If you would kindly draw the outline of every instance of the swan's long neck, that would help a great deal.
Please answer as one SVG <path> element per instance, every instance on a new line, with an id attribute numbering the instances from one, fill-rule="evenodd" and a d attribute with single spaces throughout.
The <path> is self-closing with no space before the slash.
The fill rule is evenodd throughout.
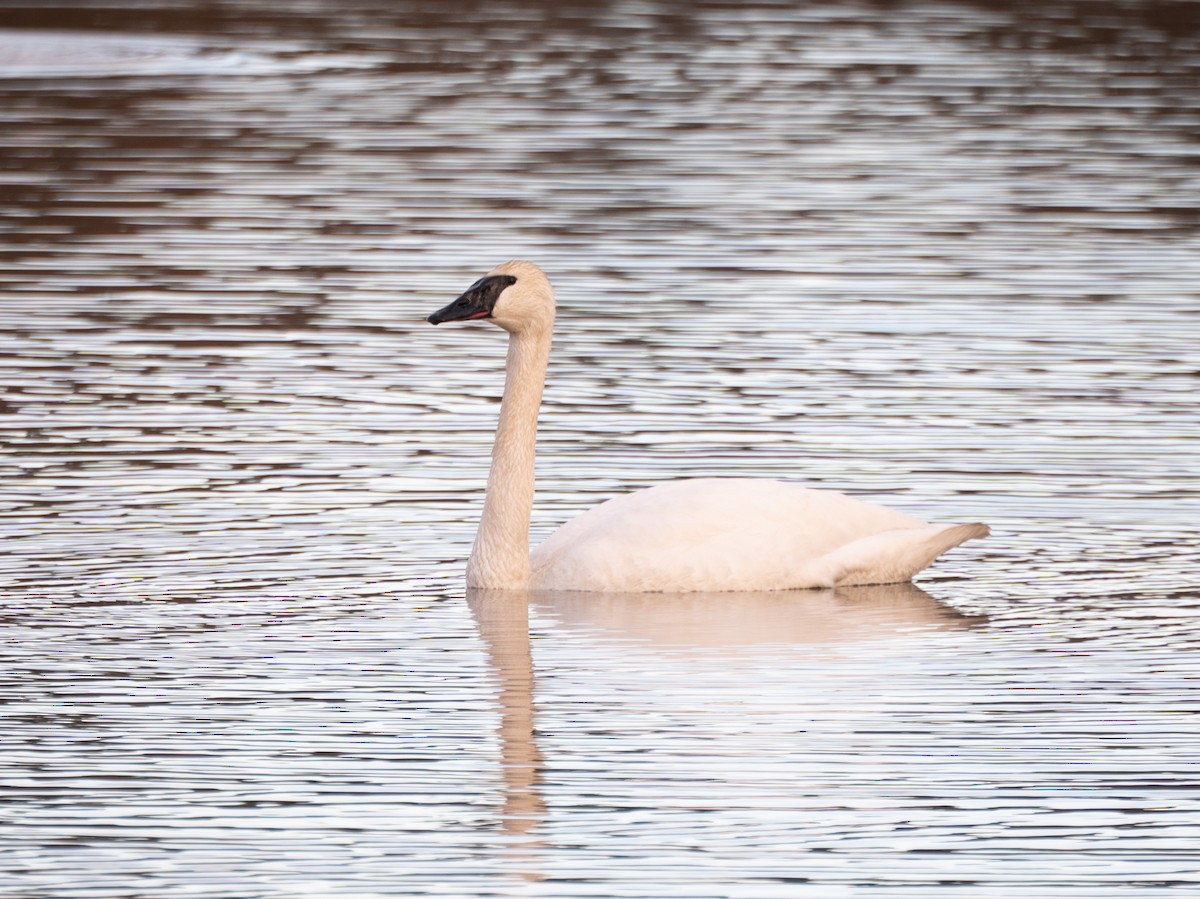
<path id="1" fill-rule="evenodd" d="M 537 423 L 552 338 L 551 322 L 542 328 L 511 332 L 508 346 L 505 384 L 482 517 L 466 572 L 467 586 L 481 588 L 514 588 L 526 586 L 530 578 L 529 531 L 534 492 L 536 436 Z"/>

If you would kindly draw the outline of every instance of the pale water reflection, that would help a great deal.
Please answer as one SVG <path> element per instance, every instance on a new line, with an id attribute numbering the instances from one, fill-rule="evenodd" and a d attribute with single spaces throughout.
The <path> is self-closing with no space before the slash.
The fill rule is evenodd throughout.
<path id="1" fill-rule="evenodd" d="M 604 594 L 573 592 L 539 593 L 528 597 L 535 608 L 571 629 L 649 644 L 656 649 L 692 648 L 710 650 L 755 647 L 768 651 L 773 644 L 788 647 L 827 644 L 867 644 L 930 628 L 968 627 L 985 622 L 986 616 L 969 616 L 943 605 L 913 583 L 817 590 L 729 593 L 649 594 Z"/>
<path id="2" fill-rule="evenodd" d="M 526 833 L 544 819 L 545 805 L 538 790 L 542 761 L 535 734 L 534 689 L 535 680 L 529 634 L 529 597 L 520 591 L 468 591 L 467 599 L 499 685 L 498 702 L 500 761 L 504 783 L 504 801 L 501 814 L 502 829 L 511 833 Z"/>
<path id="3" fill-rule="evenodd" d="M 549 618 L 551 638 L 573 631 L 574 641 L 615 640 L 636 645 L 633 654 L 668 652 L 678 676 L 686 678 L 688 664 L 701 674 L 716 668 L 728 672 L 744 665 L 799 653 L 810 661 L 823 657 L 815 649 L 823 644 L 856 645 L 863 652 L 872 652 L 872 645 L 934 629 L 971 627 L 987 620 L 982 616 L 966 616 L 940 603 L 912 583 L 822 590 L 750 593 L 615 594 L 497 590 L 469 590 L 466 597 L 500 688 L 497 697 L 501 765 L 505 787 L 501 826 L 509 833 L 527 833 L 545 818 L 546 807 L 538 789 L 543 761 L 536 737 L 536 676 L 530 642 L 529 609 Z M 743 684 L 745 695 L 724 697 L 723 702 L 760 700 L 761 685 L 751 676 Z M 697 656 L 688 663 L 679 651 L 691 649 Z"/>

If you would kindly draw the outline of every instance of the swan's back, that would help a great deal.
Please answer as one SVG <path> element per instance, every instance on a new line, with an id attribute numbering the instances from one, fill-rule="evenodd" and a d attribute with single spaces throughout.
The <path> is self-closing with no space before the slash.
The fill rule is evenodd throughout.
<path id="1" fill-rule="evenodd" d="M 643 592 L 650 591 L 773 590 L 906 581 L 949 547 L 988 531 L 981 525 L 931 525 L 894 510 L 830 491 L 807 489 L 791 483 L 758 479 L 714 478 L 675 481 L 613 498 L 566 523 L 532 553 L 533 587 L 547 589 Z"/>

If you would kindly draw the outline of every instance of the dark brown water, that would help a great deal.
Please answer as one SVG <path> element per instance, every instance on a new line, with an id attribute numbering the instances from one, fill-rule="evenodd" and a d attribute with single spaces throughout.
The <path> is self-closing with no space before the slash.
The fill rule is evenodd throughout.
<path id="1" fill-rule="evenodd" d="M 0 1 L 0 567 L 2 683 L 0 897 L 586 896 L 1187 896 L 1200 890 L 1200 623 L 1196 395 L 1200 365 L 1200 6 L 1190 3 L 471 4 L 148 0 L 123 7 Z M 910 588 L 733 597 L 465 597 L 461 575 L 478 512 L 501 380 L 503 336 L 483 326 L 432 330 L 422 319 L 497 262 L 533 258 L 555 279 L 562 310 L 543 421 L 536 535 L 613 492 L 678 476 L 763 474 L 857 493 L 933 520 L 987 520 L 995 536 L 955 551 Z"/>

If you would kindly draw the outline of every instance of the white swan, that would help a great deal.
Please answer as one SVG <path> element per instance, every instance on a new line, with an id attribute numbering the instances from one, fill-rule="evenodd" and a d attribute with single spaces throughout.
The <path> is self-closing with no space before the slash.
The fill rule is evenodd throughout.
<path id="1" fill-rule="evenodd" d="M 571 520 L 530 553 L 529 530 L 533 498 L 536 430 L 555 317 L 554 295 L 548 277 L 533 263 L 512 260 L 495 268 L 449 305 L 427 317 L 431 324 L 484 318 L 509 332 L 505 385 L 482 516 L 466 572 L 468 586 L 478 588 L 640 592 L 739 591 L 819 588 L 906 582 L 952 546 L 990 533 L 984 524 L 931 525 L 894 510 L 828 491 L 808 489 L 786 482 L 739 478 L 706 478 L 675 481 L 613 498 Z"/>

